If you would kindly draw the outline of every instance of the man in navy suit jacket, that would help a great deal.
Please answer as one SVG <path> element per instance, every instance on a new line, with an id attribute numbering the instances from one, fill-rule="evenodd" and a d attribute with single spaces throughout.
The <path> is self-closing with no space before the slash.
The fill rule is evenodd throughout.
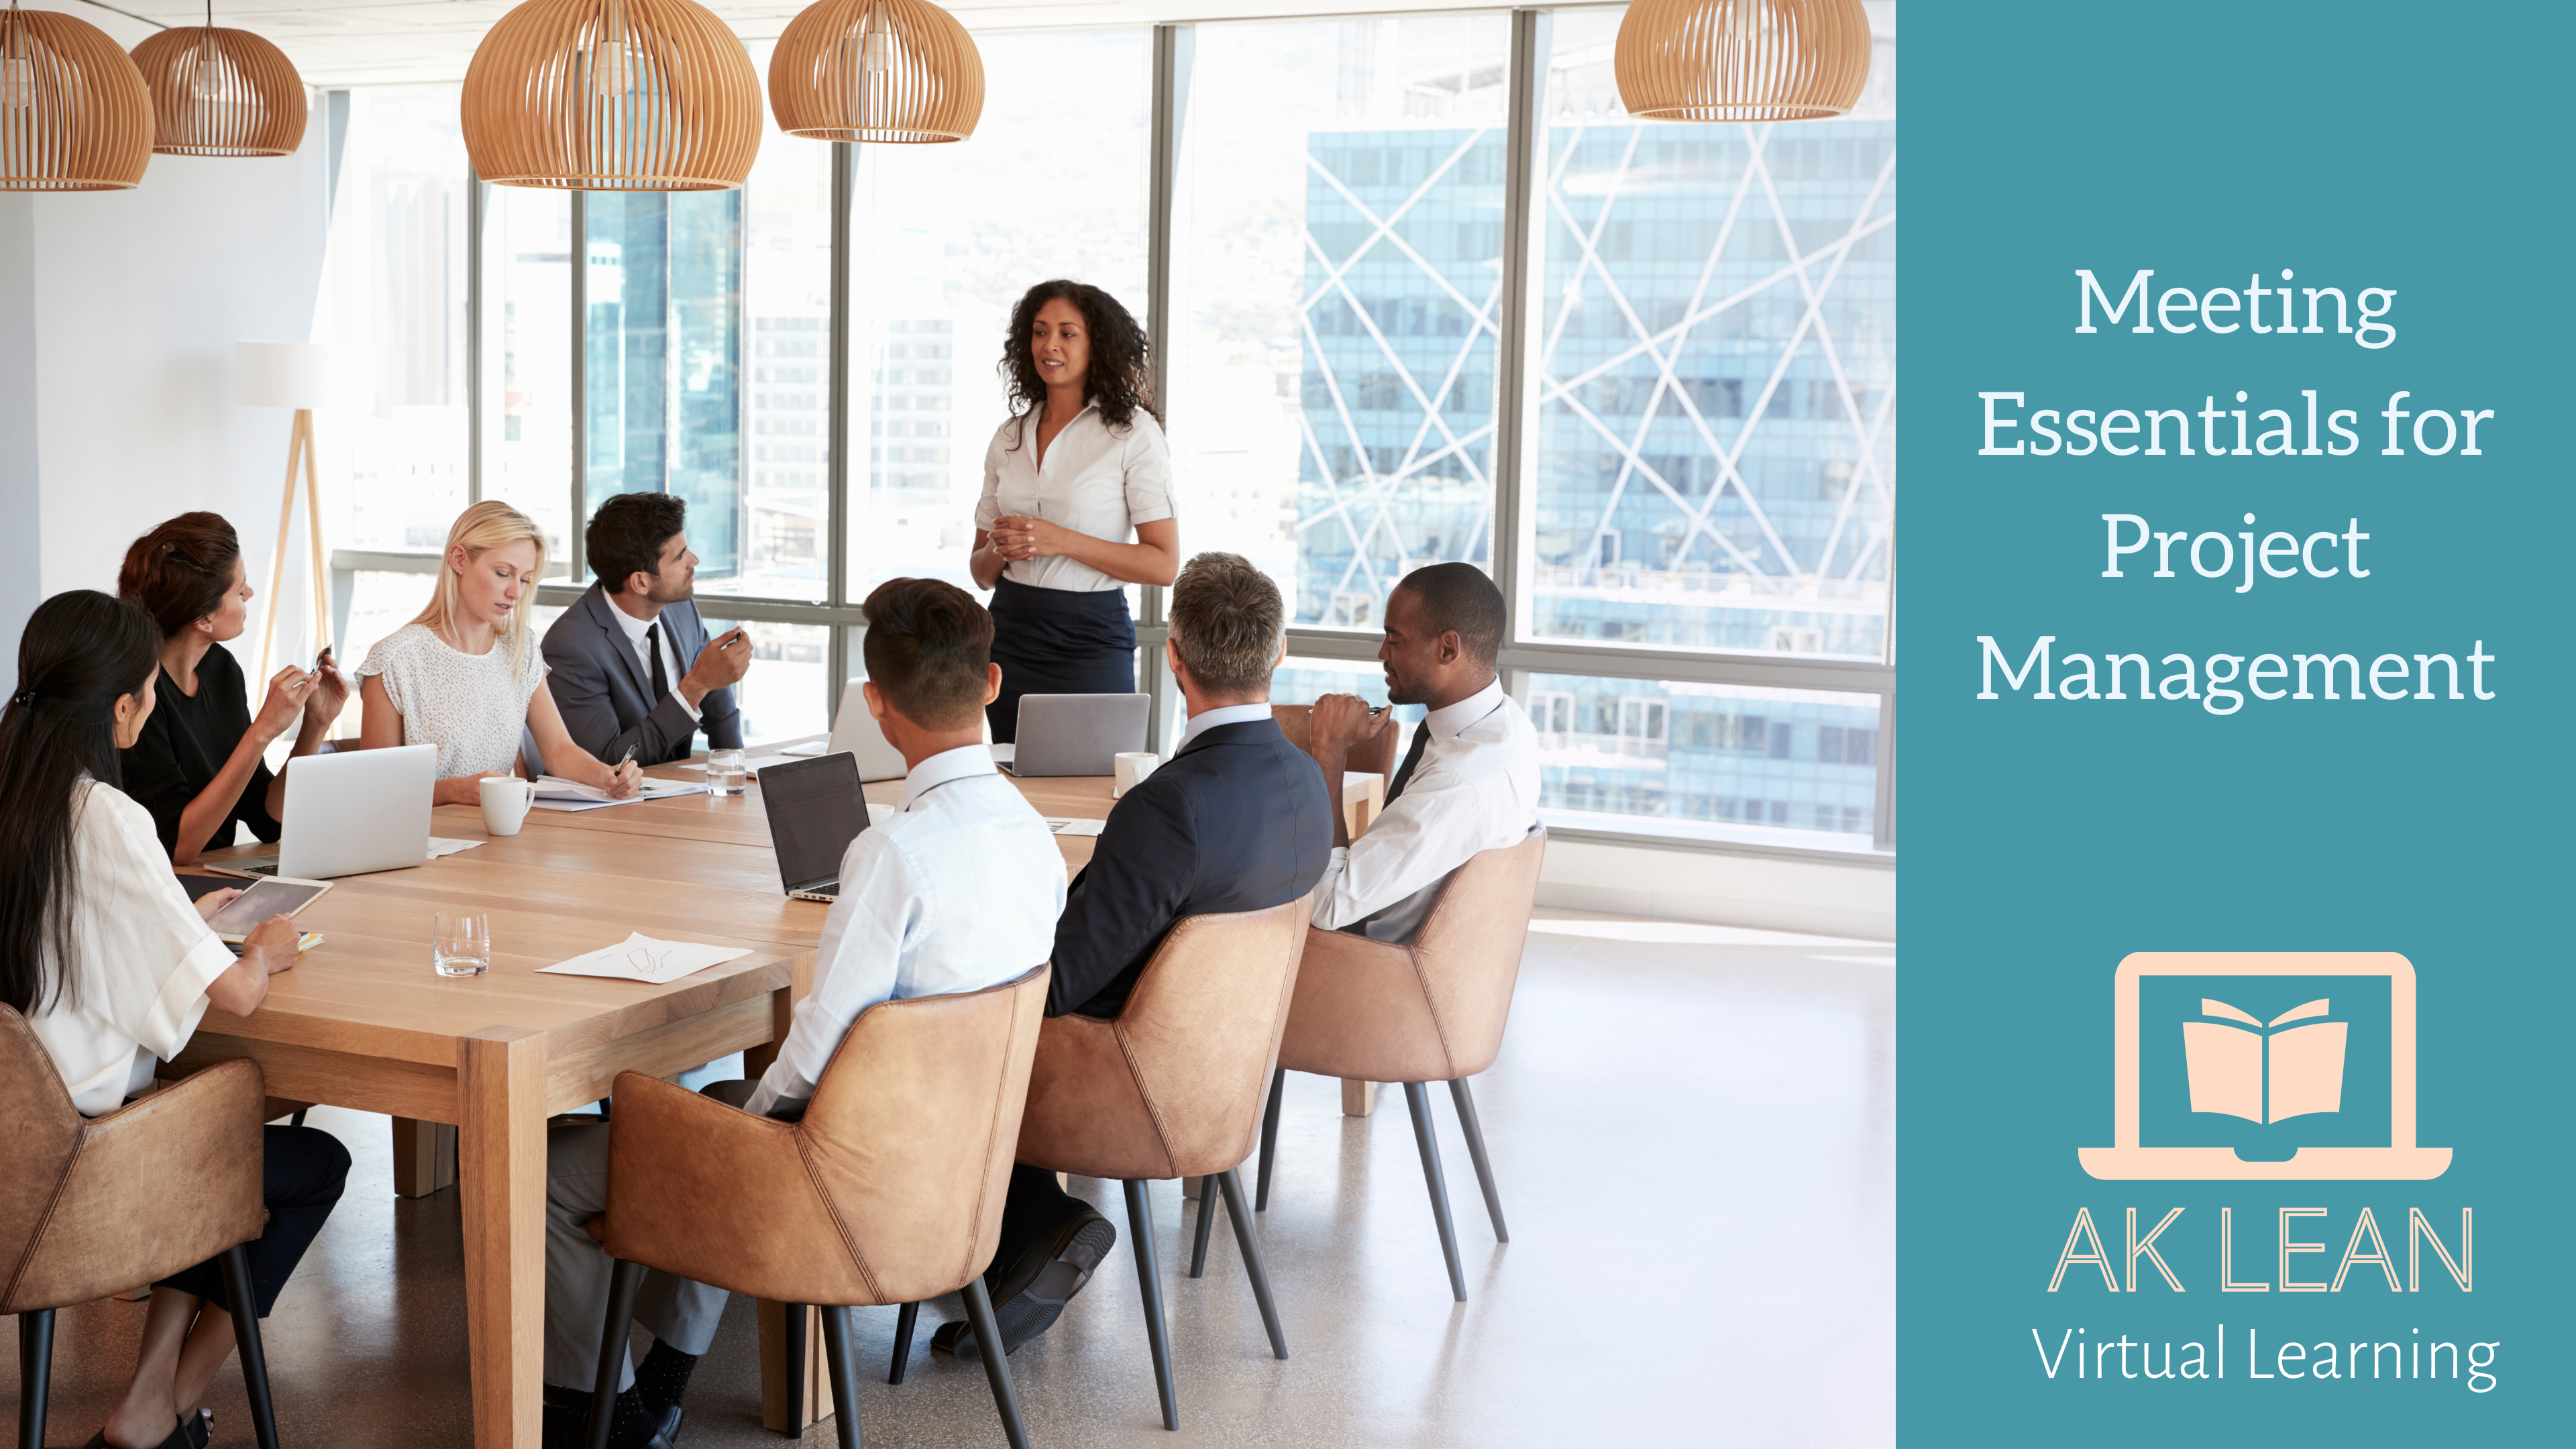
<path id="1" fill-rule="evenodd" d="M 611 764 L 629 757 L 646 766 L 689 758 L 697 731 L 704 730 L 710 748 L 741 748 L 741 723 L 732 688 L 748 672 L 751 644 L 739 627 L 711 641 L 692 599 L 697 558 L 687 547 L 684 500 L 662 492 L 614 495 L 596 511 L 585 533 L 586 556 L 599 579 L 547 631 L 542 646 L 549 687 L 568 732 L 583 749 Z"/>
<path id="2" fill-rule="evenodd" d="M 1173 585 L 1167 658 L 1184 697 L 1189 719 L 1173 758 L 1126 793 L 1109 815 L 1090 863 L 1073 881 L 1056 932 L 1047 1014 L 1116 1017 L 1146 963 L 1174 924 L 1189 916 L 1266 909 L 1310 894 L 1329 862 L 1334 838 L 1332 795 L 1313 757 L 1288 742 L 1270 714 L 1270 675 L 1284 656 L 1284 606 L 1272 580 L 1237 554 L 1208 552 L 1192 558 Z M 1062 1192 L 1052 1172 L 1015 1166 L 996 1260 L 986 1273 L 1006 1351 L 1045 1331 L 1117 1240 L 1114 1226 L 1086 1202 Z M 968 1324 L 950 1323 L 934 1335 L 934 1346 L 971 1358 L 979 1353 Z"/>

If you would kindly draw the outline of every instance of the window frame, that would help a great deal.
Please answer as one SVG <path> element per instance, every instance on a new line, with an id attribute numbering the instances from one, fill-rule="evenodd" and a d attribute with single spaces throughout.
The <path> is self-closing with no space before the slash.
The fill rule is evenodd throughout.
<path id="1" fill-rule="evenodd" d="M 1535 334 L 1542 318 L 1536 196 L 1545 162 L 1545 108 L 1553 14 L 1607 6 L 1507 7 L 1510 30 L 1498 394 L 1495 421 L 1492 575 L 1510 605 L 1509 630 L 1497 658 L 1504 688 L 1518 698 L 1536 673 L 1841 692 L 1877 696 L 1875 830 L 1867 844 L 1837 849 L 1683 837 L 1649 827 L 1552 829 L 1558 839 L 1892 868 L 1895 854 L 1895 548 L 1890 542 L 1890 601 L 1881 656 L 1876 660 L 1773 656 L 1688 646 L 1570 641 L 1533 635 L 1524 581 L 1537 486 L 1532 425 L 1538 415 Z M 719 600 L 725 618 L 828 626 L 825 718 L 836 712 L 866 619 L 849 589 L 851 275 L 857 159 L 853 143 L 789 143 L 833 146 L 825 535 L 826 589 L 822 602 L 731 594 Z M 1173 218 L 1179 154 L 1198 28 L 1264 21 L 1211 19 L 1152 25 L 1148 200 L 1147 327 L 1158 395 L 1164 394 L 1171 329 Z M 489 184 L 471 177 L 467 205 L 467 499 L 483 498 L 486 391 L 482 316 Z M 566 471 L 573 524 L 563 582 L 539 587 L 540 605 L 569 605 L 585 588 L 579 521 L 585 518 L 587 383 L 583 375 L 586 267 L 574 266 L 570 316 L 574 444 Z M 1164 588 L 1144 587 L 1137 625 L 1154 747 L 1166 748 L 1175 688 L 1159 648 L 1167 634 Z M 342 549 L 333 554 L 335 612 L 345 617 L 356 571 L 435 572 L 437 554 Z M 1291 626 L 1285 643 L 1290 654 L 1328 660 L 1373 661 L 1378 638 L 1362 629 Z M 587 196 L 573 192 L 573 235 L 586 236 Z"/>

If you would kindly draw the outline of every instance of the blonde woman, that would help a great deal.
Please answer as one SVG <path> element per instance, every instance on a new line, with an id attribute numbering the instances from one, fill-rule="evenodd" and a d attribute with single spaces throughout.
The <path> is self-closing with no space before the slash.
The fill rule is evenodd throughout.
<path id="1" fill-rule="evenodd" d="M 545 538 L 531 519 L 503 502 L 487 501 L 466 508 L 451 529 L 435 595 L 419 617 L 377 644 L 359 669 L 363 704 L 362 747 L 375 748 L 424 743 L 438 745 L 436 804 L 478 804 L 480 779 L 513 773 L 524 730 L 532 735 L 546 773 L 631 798 L 640 788 L 640 769 L 629 762 L 606 765 L 572 742 L 549 691 L 540 687 L 546 672 L 528 617 L 545 562 Z"/>

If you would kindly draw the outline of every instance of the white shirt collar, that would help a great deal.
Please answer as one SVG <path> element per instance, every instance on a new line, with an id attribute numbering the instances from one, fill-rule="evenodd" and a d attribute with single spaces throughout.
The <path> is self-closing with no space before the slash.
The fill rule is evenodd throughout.
<path id="1" fill-rule="evenodd" d="M 1431 730 L 1434 741 L 1446 741 L 1485 717 L 1501 705 L 1504 697 L 1498 678 L 1474 694 L 1451 705 L 1425 714 L 1424 725 Z"/>
<path id="2" fill-rule="evenodd" d="M 647 620 L 636 618 L 603 593 L 603 602 L 632 644 L 640 646 L 644 640 L 648 629 L 659 619 Z"/>
<path id="3" fill-rule="evenodd" d="M 1190 717 L 1175 749 L 1175 755 L 1188 748 L 1196 738 L 1208 730 L 1223 726 L 1272 718 L 1272 706 L 1265 702 L 1213 708 Z"/>
<path id="4" fill-rule="evenodd" d="M 910 768 L 896 806 L 898 813 L 911 810 L 925 794 L 941 785 L 976 775 L 998 774 L 989 749 L 980 743 L 943 752 L 927 758 Z"/>

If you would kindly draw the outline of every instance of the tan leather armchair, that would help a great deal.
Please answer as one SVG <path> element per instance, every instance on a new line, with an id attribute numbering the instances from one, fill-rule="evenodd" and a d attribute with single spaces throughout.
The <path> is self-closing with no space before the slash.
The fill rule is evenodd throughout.
<path id="1" fill-rule="evenodd" d="M 804 1305 L 820 1305 L 840 1445 L 856 1449 L 860 1441 L 848 1307 L 909 1304 L 961 1289 L 980 1341 L 1001 1341 L 980 1273 L 993 1257 L 1050 975 L 1043 965 L 1009 983 L 979 991 L 886 1001 L 864 1011 L 835 1052 L 802 1119 L 793 1123 L 747 1113 L 660 1079 L 627 1071 L 615 1083 L 608 1212 L 594 1231 L 615 1262 L 592 1418 L 594 1449 L 605 1444 L 635 1294 L 645 1265 L 787 1306 L 789 1361 L 803 1363 Z M 1026 1449 L 1026 1438 L 1004 1356 L 992 1353 L 983 1362 L 1010 1444 Z"/>
<path id="2" fill-rule="evenodd" d="M 1174 925 L 1144 969 L 1119 1017 L 1113 1020 L 1070 1015 L 1046 1021 L 1019 1130 L 1018 1161 L 1047 1170 L 1122 1180 L 1148 1333 L 1166 1429 L 1178 1429 L 1177 1408 L 1146 1181 L 1207 1175 L 1220 1187 L 1275 1356 L 1285 1360 L 1287 1349 L 1235 1168 L 1252 1153 L 1259 1126 L 1262 1087 L 1276 1057 L 1302 955 L 1311 901 L 1304 897 L 1261 911 L 1189 917 Z M 1212 1204 L 1201 1194 L 1202 1243 Z M 982 1343 L 999 1342 L 979 1320 L 975 1329 Z"/>
<path id="3" fill-rule="evenodd" d="M 266 1098 L 259 1066 L 247 1060 L 225 1061 L 97 1118 L 82 1118 L 42 1042 L 19 1012 L 0 1005 L 0 1174 L 0 1260 L 10 1265 L 0 1284 L 0 1313 L 18 1315 L 21 1351 L 20 1444 L 43 1445 L 55 1311 L 155 1282 L 210 1259 L 219 1259 L 260 1449 L 277 1449 L 277 1432 L 244 1245 L 264 1232 L 262 1115 Z"/>
<path id="4" fill-rule="evenodd" d="M 1354 1080 L 1403 1083 L 1455 1299 L 1463 1303 L 1466 1293 L 1425 1083 L 1445 1080 L 1450 1088 L 1498 1242 L 1509 1239 L 1468 1078 L 1489 1068 L 1499 1050 L 1519 969 L 1546 844 L 1543 829 L 1514 846 L 1483 851 L 1455 871 L 1410 945 L 1395 945 L 1348 933 L 1311 929 L 1263 1120 L 1256 1207 L 1266 1209 L 1285 1072 L 1295 1070 Z"/>

